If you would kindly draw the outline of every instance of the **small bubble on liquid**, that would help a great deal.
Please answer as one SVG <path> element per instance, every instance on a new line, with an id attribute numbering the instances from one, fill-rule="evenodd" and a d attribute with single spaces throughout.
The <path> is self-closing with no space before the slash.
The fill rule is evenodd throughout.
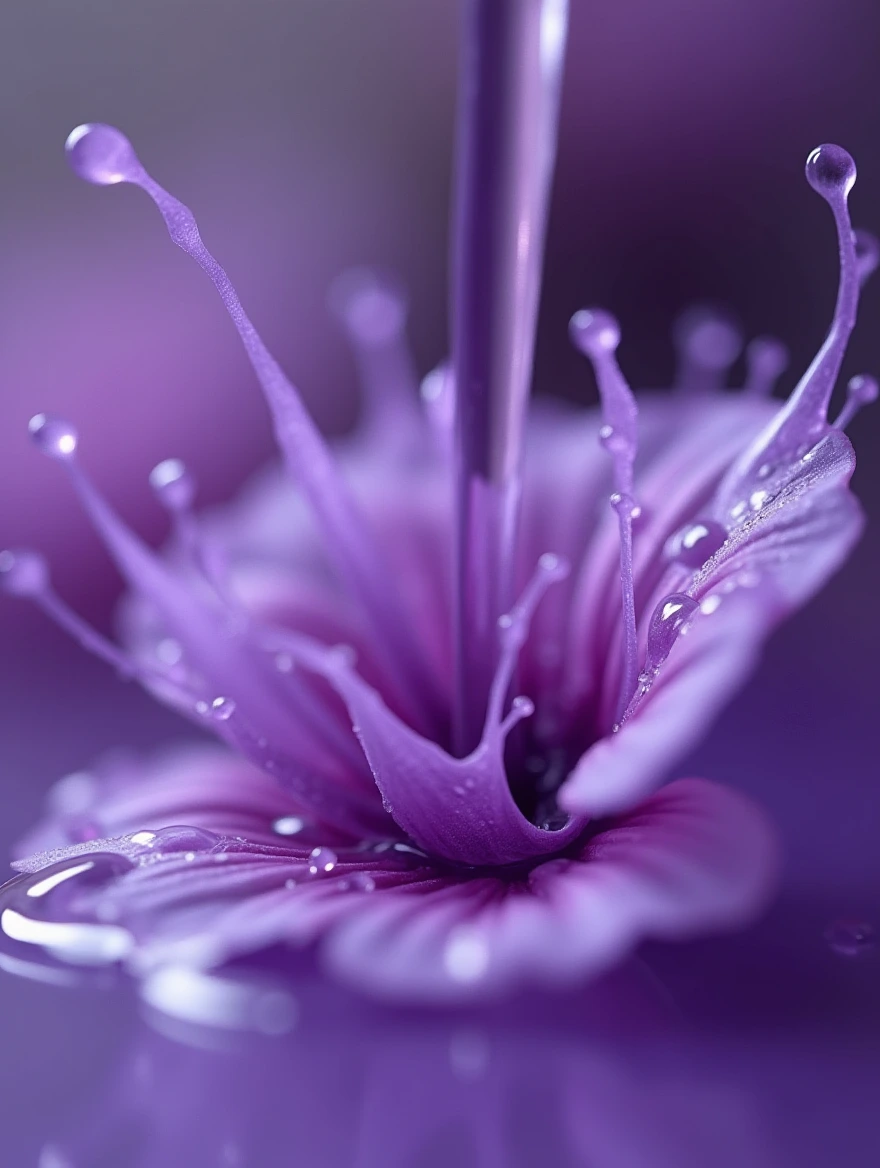
<path id="1" fill-rule="evenodd" d="M 296 835 L 302 831 L 305 825 L 303 819 L 297 816 L 290 815 L 277 818 L 272 825 L 273 831 L 277 834 L 283 836 L 292 836 Z"/>
<path id="2" fill-rule="evenodd" d="M 43 453 L 52 458 L 63 460 L 69 459 L 76 451 L 78 437 L 76 429 L 67 421 L 44 413 L 33 415 L 28 424 L 28 430 L 35 445 Z"/>
<path id="3" fill-rule="evenodd" d="M 195 483 L 184 463 L 178 458 L 169 458 L 156 465 L 150 473 L 149 478 L 150 485 L 161 504 L 168 510 L 173 512 L 184 511 L 191 506 L 195 492 Z"/>
<path id="4" fill-rule="evenodd" d="M 842 956 L 855 957 L 875 947 L 877 942 L 876 931 L 870 923 L 856 919 L 842 918 L 835 921 L 826 929 L 825 938 L 831 949 Z"/>
<path id="5" fill-rule="evenodd" d="M 7 549 L 0 552 L 0 589 L 11 595 L 24 596 L 35 596 L 44 591 L 48 585 L 49 577 L 48 565 L 44 557 L 37 553 L 25 550 L 15 551 Z"/>
<path id="6" fill-rule="evenodd" d="M 332 849 L 325 847 L 317 847 L 310 852 L 308 872 L 312 877 L 332 873 L 338 862 L 338 856 Z"/>

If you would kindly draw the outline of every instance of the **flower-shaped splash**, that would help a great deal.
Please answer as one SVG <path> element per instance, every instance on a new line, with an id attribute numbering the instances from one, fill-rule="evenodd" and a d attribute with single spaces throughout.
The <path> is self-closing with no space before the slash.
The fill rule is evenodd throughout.
<path id="1" fill-rule="evenodd" d="M 271 412 L 283 460 L 225 514 L 197 517 L 189 472 L 174 458 L 156 467 L 150 480 L 175 529 L 168 554 L 156 555 L 119 518 L 80 467 L 77 432 L 66 421 L 37 414 L 30 426 L 37 447 L 62 465 L 129 585 L 121 647 L 105 642 L 57 597 L 36 552 L 0 552 L 0 577 L 7 591 L 31 597 L 86 645 L 225 743 L 106 767 L 55 792 L 49 816 L 27 843 L 2 909 L 7 961 L 123 963 L 139 975 L 182 965 L 215 968 L 236 959 L 307 945 L 332 972 L 374 993 L 447 999 L 504 989 L 521 982 L 569 983 L 608 968 L 645 936 L 671 938 L 746 921 L 771 889 L 775 847 L 759 813 L 739 795 L 692 777 L 657 788 L 753 666 L 762 641 L 775 624 L 814 593 L 858 538 L 862 515 L 848 488 L 855 457 L 843 429 L 859 405 L 877 396 L 872 378 L 854 378 L 837 421 L 827 416 L 863 280 L 878 263 L 875 241 L 851 230 L 846 203 L 856 170 L 845 150 L 823 145 L 807 159 L 807 179 L 833 211 L 842 262 L 837 304 L 829 336 L 788 401 L 780 408 L 769 396 L 786 359 L 780 343 L 762 338 L 749 345 L 747 386 L 736 394 L 722 388 L 742 340 L 727 320 L 699 311 L 681 321 L 679 381 L 673 392 L 635 399 L 617 364 L 618 323 L 600 309 L 575 313 L 570 335 L 594 367 L 602 404 L 598 413 L 527 401 L 565 24 L 559 0 L 499 5 L 477 1 L 468 8 L 458 171 L 452 359 L 416 386 L 404 340 L 405 302 L 392 284 L 363 271 L 348 274 L 331 297 L 354 346 L 366 389 L 365 423 L 344 449 L 332 453 L 247 316 L 224 270 L 204 244 L 191 211 L 155 182 L 121 132 L 103 124 L 79 126 L 66 144 L 73 171 L 96 185 L 137 184 L 155 203 L 173 240 L 206 271 L 238 330 Z"/>

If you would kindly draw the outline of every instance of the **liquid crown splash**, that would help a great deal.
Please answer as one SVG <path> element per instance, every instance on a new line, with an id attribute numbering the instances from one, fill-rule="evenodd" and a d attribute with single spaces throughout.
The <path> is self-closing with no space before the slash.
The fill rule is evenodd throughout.
<path id="1" fill-rule="evenodd" d="M 765 895 L 773 850 L 752 811 L 701 780 L 682 780 L 651 794 L 750 666 L 756 647 L 775 623 L 815 591 L 857 538 L 861 516 L 847 488 L 854 461 L 844 428 L 878 389 L 868 374 L 851 379 L 846 403 L 832 425 L 827 415 L 864 281 L 878 263 L 876 240 L 851 228 L 847 204 L 856 169 L 847 152 L 826 144 L 809 155 L 806 178 L 832 209 L 840 251 L 840 285 L 829 335 L 788 401 L 777 408 L 770 394 L 788 359 L 782 343 L 765 336 L 748 344 L 743 394 L 722 392 L 745 339 L 729 317 L 706 310 L 685 314 L 676 330 L 678 385 L 642 413 L 617 361 L 622 329 L 611 314 L 595 307 L 574 313 L 569 335 L 596 372 L 602 415 L 559 418 L 527 405 L 564 36 L 564 5 L 528 0 L 509 5 L 470 4 L 456 214 L 452 359 L 423 382 L 421 409 L 405 340 L 406 300 L 392 280 L 351 272 L 334 287 L 330 300 L 354 348 L 370 401 L 355 463 L 342 467 L 246 314 L 224 269 L 203 242 L 193 213 L 152 178 L 121 131 L 98 122 L 76 128 L 67 140 L 67 156 L 76 175 L 99 186 L 136 184 L 153 200 L 174 242 L 206 271 L 239 334 L 267 403 L 286 468 L 314 517 L 331 574 L 295 579 L 276 546 L 263 553 L 290 593 L 243 585 L 240 519 L 210 527 L 194 512 L 195 483 L 184 463 L 170 457 L 153 469 L 149 485 L 172 521 L 172 552 L 159 556 L 128 528 L 87 476 L 76 430 L 63 419 L 37 414 L 29 426 L 36 447 L 63 468 L 131 589 L 124 649 L 103 638 L 56 596 L 43 558 L 26 550 L 0 552 L 0 587 L 33 600 L 89 649 L 215 735 L 250 766 L 248 781 L 228 784 L 227 800 L 246 809 L 248 826 L 215 832 L 214 776 L 187 826 L 161 815 L 135 823 L 111 793 L 89 809 L 96 830 L 63 822 L 64 837 L 24 863 L 29 871 L 71 871 L 98 849 L 127 860 L 100 899 L 131 922 L 136 961 L 155 960 L 147 926 L 181 895 L 241 897 L 239 915 L 186 940 L 206 966 L 290 937 L 298 919 L 310 940 L 348 919 L 332 959 L 342 965 L 354 951 L 384 986 L 411 975 L 433 992 L 554 974 L 554 960 L 582 973 L 606 967 L 647 931 L 666 936 L 740 919 Z M 423 899 L 427 934 L 441 938 L 439 957 L 422 965 L 368 954 L 366 897 L 407 935 L 406 907 Z M 570 910 L 568 958 L 522 938 L 544 936 L 541 912 L 558 887 Z M 681 872 L 722 861 L 727 867 L 709 895 Z M 531 922 L 522 934 L 504 932 L 505 913 L 522 910 Z M 684 817 L 687 831 L 642 828 Z M 310 539 L 298 527 L 280 542 Z"/>

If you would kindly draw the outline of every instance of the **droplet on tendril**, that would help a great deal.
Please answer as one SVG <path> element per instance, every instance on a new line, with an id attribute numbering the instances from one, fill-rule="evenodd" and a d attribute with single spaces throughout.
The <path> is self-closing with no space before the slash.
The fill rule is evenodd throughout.
<path id="1" fill-rule="evenodd" d="M 366 345 L 382 345 L 400 334 L 405 324 L 407 307 L 403 291 L 389 278 L 370 269 L 358 268 L 344 273 L 330 286 L 329 303 L 353 336 Z"/>
<path id="2" fill-rule="evenodd" d="M 700 369 L 722 372 L 728 369 L 738 357 L 742 349 L 743 337 L 740 327 L 730 314 L 713 307 L 699 305 L 687 309 L 678 317 L 673 328 L 673 338 L 677 348 L 686 356 L 687 360 Z"/>
<path id="3" fill-rule="evenodd" d="M 72 457 L 76 450 L 78 439 L 77 430 L 68 421 L 43 413 L 38 413 L 29 420 L 28 427 L 33 442 L 40 451 L 50 457 L 61 460 L 66 460 Z"/>
<path id="4" fill-rule="evenodd" d="M 594 356 L 614 352 L 619 345 L 621 336 L 619 323 L 613 315 L 602 309 L 581 309 L 572 316 L 569 327 L 570 337 L 577 348 L 585 354 Z"/>
<path id="5" fill-rule="evenodd" d="M 98 185 L 110 185 L 131 180 L 138 176 L 142 169 L 132 146 L 126 136 L 115 127 L 101 123 L 88 123 L 76 127 L 69 135 L 65 144 L 65 149 L 69 164 L 78 177 Z"/>
<path id="6" fill-rule="evenodd" d="M 185 511 L 191 506 L 195 491 L 195 483 L 184 463 L 178 458 L 169 458 L 156 465 L 150 473 L 149 482 L 158 500 L 168 511 L 175 512 Z"/>
<path id="7" fill-rule="evenodd" d="M 846 150 L 834 144 L 824 144 L 811 151 L 806 162 L 806 177 L 812 188 L 826 200 L 837 195 L 847 196 L 855 181 L 857 172 L 854 160 Z"/>

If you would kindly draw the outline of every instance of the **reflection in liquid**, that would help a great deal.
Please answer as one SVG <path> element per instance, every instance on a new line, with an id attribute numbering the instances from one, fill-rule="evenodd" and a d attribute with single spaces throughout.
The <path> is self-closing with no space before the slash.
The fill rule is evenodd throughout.
<path id="1" fill-rule="evenodd" d="M 525 998 L 511 1006 L 450 1014 L 403 1012 L 363 1004 L 310 980 L 298 987 L 296 1007 L 278 1013 L 284 1034 L 257 1034 L 259 1019 L 245 1031 L 245 991 L 237 997 L 227 1025 L 204 1025 L 211 1013 L 193 982 L 176 994 L 166 986 L 166 1013 L 160 996 L 153 992 L 145 1021 L 86 1114 L 43 1148 L 40 1168 L 347 1168 L 770 1168 L 772 1164 L 752 1097 L 688 1044 L 649 982 L 633 968 L 584 996 L 551 1001 Z M 228 1000 L 229 987 L 203 987 L 204 999 Z M 252 983 L 255 1000 L 269 992 L 263 983 Z"/>

